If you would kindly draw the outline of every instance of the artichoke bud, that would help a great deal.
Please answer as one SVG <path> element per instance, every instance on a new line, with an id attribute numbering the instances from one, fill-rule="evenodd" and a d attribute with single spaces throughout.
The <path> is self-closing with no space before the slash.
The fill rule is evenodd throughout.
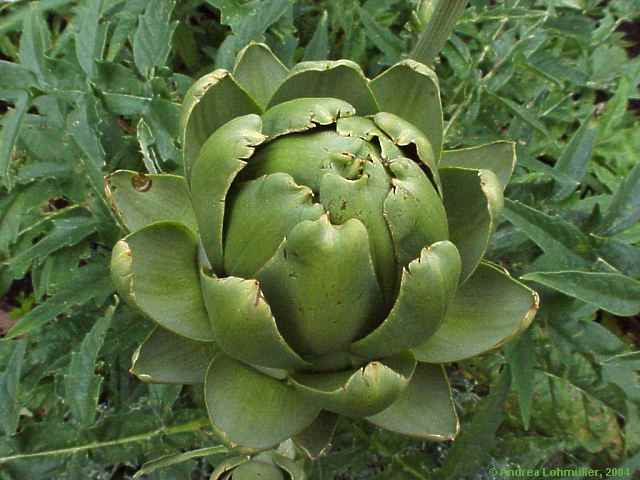
<path id="1" fill-rule="evenodd" d="M 202 378 L 212 428 L 226 444 L 255 451 L 269 449 L 289 438 L 311 458 L 327 450 L 338 414 L 361 418 L 399 433 L 436 440 L 452 439 L 459 431 L 446 374 L 440 363 L 464 359 L 495 347 L 528 326 L 537 307 L 536 294 L 483 259 L 503 203 L 503 192 L 515 165 L 514 146 L 506 142 L 443 153 L 442 109 L 436 73 L 412 60 L 403 60 L 369 81 L 357 65 L 347 60 L 300 63 L 289 71 L 265 45 L 252 44 L 240 53 L 234 72 L 217 71 L 198 80 L 186 94 L 181 121 L 185 176 L 153 175 L 153 189 L 140 193 L 132 183 L 135 172 L 119 172 L 119 194 L 112 199 L 130 235 L 116 244 L 112 258 L 112 278 L 120 295 L 159 325 L 136 355 L 136 376 L 176 383 Z M 215 471 L 212 479 L 299 478 L 277 457 L 237 457 Z"/>

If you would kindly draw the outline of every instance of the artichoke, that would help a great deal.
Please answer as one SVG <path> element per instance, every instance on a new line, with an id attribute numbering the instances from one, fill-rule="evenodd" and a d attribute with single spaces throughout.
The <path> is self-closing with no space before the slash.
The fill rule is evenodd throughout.
<path id="1" fill-rule="evenodd" d="M 311 457 L 321 455 L 331 438 L 337 415 L 364 418 L 378 426 L 407 435 L 436 440 L 453 440 L 459 428 L 443 363 L 461 360 L 495 348 L 527 327 L 538 309 L 538 296 L 498 266 L 482 259 L 503 203 L 503 192 L 515 165 L 515 146 L 507 141 L 443 153 L 443 124 L 438 82 L 433 70 L 412 60 L 403 60 L 369 81 L 355 63 L 346 60 L 299 63 L 288 71 L 266 45 L 252 43 L 240 53 L 233 71 L 217 70 L 199 79 L 185 95 L 181 118 L 184 176 L 117 171 L 106 179 L 108 196 L 129 234 L 114 246 L 111 276 L 121 297 L 158 325 L 134 355 L 132 372 L 145 382 L 204 384 L 205 402 L 214 430 L 226 444 L 255 451 L 269 449 L 290 438 Z"/>

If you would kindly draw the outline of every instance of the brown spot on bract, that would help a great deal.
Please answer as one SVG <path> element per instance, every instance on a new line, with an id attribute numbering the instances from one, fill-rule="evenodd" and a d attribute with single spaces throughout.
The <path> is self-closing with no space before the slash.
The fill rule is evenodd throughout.
<path id="1" fill-rule="evenodd" d="M 256 292 L 256 296 L 255 300 L 254 305 L 255 306 L 257 307 L 261 300 L 264 302 L 266 300 L 262 293 L 261 289 L 259 287 Z M 258 284 L 258 282 L 255 283 Z"/>
<path id="2" fill-rule="evenodd" d="M 131 178 L 131 182 L 134 189 L 139 192 L 145 192 L 149 190 L 152 186 L 152 182 L 151 178 L 146 175 L 142 173 L 140 173 Z"/>

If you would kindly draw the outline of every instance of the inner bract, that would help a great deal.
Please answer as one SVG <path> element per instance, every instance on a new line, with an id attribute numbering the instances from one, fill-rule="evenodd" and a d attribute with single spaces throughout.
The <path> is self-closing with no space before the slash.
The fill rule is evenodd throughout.
<path id="1" fill-rule="evenodd" d="M 258 279 L 283 335 L 298 352 L 307 356 L 322 356 L 330 353 L 347 351 L 350 344 L 368 333 L 384 320 L 395 300 L 402 270 L 426 245 L 448 238 L 446 219 L 441 199 L 428 168 L 416 157 L 420 149 L 431 149 L 425 137 L 419 145 L 411 144 L 401 147 L 378 127 L 373 118 L 350 116 L 336 119 L 335 123 L 313 126 L 309 129 L 278 136 L 259 147 L 235 181 L 226 201 L 224 236 L 224 267 L 226 275 Z"/>

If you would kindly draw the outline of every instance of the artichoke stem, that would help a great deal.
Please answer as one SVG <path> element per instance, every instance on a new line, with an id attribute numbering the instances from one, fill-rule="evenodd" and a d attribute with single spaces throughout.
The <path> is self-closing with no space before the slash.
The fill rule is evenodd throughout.
<path id="1" fill-rule="evenodd" d="M 452 32 L 457 21 L 463 13 L 467 0 L 439 0 L 426 27 L 420 36 L 415 47 L 410 56 L 414 60 L 430 66 L 433 65 L 435 58 L 444 46 Z"/>

